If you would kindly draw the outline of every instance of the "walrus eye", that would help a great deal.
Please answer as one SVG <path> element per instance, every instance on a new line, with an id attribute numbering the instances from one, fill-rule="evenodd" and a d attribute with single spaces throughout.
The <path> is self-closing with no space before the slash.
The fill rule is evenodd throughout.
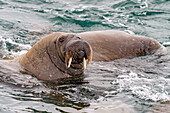
<path id="1" fill-rule="evenodd" d="M 76 38 L 81 39 L 79 36 Z"/>
<path id="2" fill-rule="evenodd" d="M 61 43 L 64 42 L 64 37 L 60 37 L 62 38 L 59 38 L 59 40 Z"/>

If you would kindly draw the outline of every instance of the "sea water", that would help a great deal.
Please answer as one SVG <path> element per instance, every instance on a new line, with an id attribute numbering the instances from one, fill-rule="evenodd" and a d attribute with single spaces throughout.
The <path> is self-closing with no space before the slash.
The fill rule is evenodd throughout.
<path id="1" fill-rule="evenodd" d="M 44 36 L 52 32 L 70 32 L 77 33 L 81 32 L 113 29 L 120 30 L 133 34 L 141 35 L 153 38 L 165 46 L 167 53 L 161 56 L 150 55 L 131 59 L 121 59 L 110 62 L 92 62 L 85 72 L 85 80 L 87 83 L 82 84 L 52 85 L 47 85 L 33 77 L 29 75 L 24 75 L 17 73 L 9 73 L 10 69 L 8 65 L 4 65 L 0 61 L 0 113 L 13 113 L 17 112 L 22 113 L 33 112 L 72 113 L 130 113 L 134 112 L 139 113 L 161 113 L 163 112 L 168 113 L 170 110 L 170 51 L 170 0 L 76 0 L 72 1 L 68 0 L 0 0 L 0 58 L 14 58 L 25 53 L 40 39 Z"/>

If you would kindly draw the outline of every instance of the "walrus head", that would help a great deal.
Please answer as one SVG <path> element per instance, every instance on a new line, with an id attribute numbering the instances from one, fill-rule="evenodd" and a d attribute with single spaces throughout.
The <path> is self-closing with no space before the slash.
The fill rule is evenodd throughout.
<path id="1" fill-rule="evenodd" d="M 38 41 L 26 54 L 22 56 L 19 62 L 26 72 L 27 73 L 37 77 L 38 79 L 52 81 L 60 81 L 60 79 L 64 79 L 73 80 L 77 82 L 77 80 L 81 80 L 82 77 L 83 79 L 83 72 L 85 68 L 86 70 L 86 65 L 90 63 L 92 59 L 92 50 L 90 45 L 84 40 L 80 37 L 75 34 L 65 33 L 57 32 L 59 33 L 54 33 L 47 36 Z"/>
<path id="2" fill-rule="evenodd" d="M 87 68 L 85 67 L 91 62 L 92 58 L 92 51 L 91 47 L 88 42 L 87 42 L 80 37 L 75 34 L 62 34 L 54 40 L 54 42 L 56 46 L 58 56 L 60 61 L 59 61 L 57 65 L 60 70 L 65 72 L 72 76 L 75 75 L 83 73 L 83 70 Z"/>

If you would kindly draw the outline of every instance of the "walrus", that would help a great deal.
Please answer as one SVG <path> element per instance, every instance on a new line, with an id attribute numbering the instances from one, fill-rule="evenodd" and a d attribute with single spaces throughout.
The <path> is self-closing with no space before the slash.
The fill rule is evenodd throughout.
<path id="1" fill-rule="evenodd" d="M 72 33 L 56 32 L 49 35 L 44 38 L 40 39 L 27 53 L 20 58 L 19 62 L 26 72 L 31 74 L 38 78 L 38 79 L 50 81 L 55 80 L 62 78 L 72 77 L 76 75 L 81 74 L 86 67 L 91 61 L 93 56 L 93 61 L 112 61 L 116 59 L 125 58 L 131 58 L 145 55 L 154 54 L 158 49 L 162 47 L 160 43 L 153 39 L 147 37 L 129 34 L 123 31 L 111 30 L 107 30 L 105 31 L 95 31 L 79 33 Z"/>

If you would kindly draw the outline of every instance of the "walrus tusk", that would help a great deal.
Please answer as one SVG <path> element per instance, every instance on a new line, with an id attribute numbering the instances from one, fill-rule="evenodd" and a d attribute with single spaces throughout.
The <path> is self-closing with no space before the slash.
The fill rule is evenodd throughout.
<path id="1" fill-rule="evenodd" d="M 69 58 L 69 60 L 67 68 L 70 68 L 72 62 L 72 58 L 73 57 Z"/>
<path id="2" fill-rule="evenodd" d="M 92 54 L 91 53 L 89 57 L 88 55 L 88 59 L 87 66 L 90 62 L 91 63 L 92 58 Z"/>
<path id="3" fill-rule="evenodd" d="M 68 67 L 67 63 L 68 65 L 68 60 L 69 56 L 68 58 L 68 52 L 66 52 L 65 60 L 65 64 L 67 68 Z"/>
<path id="4" fill-rule="evenodd" d="M 69 68 L 70 68 L 72 61 L 72 57 L 69 57 L 68 52 L 66 52 L 65 63 L 66 67 Z M 68 61 L 68 59 L 69 59 L 69 60 Z"/>
<path id="5" fill-rule="evenodd" d="M 92 59 L 92 48 L 90 46 L 90 53 L 87 57 L 88 60 L 87 65 L 91 63 Z"/>
<path id="6" fill-rule="evenodd" d="M 83 57 L 83 61 L 84 71 L 86 68 L 86 61 L 85 57 Z"/>

